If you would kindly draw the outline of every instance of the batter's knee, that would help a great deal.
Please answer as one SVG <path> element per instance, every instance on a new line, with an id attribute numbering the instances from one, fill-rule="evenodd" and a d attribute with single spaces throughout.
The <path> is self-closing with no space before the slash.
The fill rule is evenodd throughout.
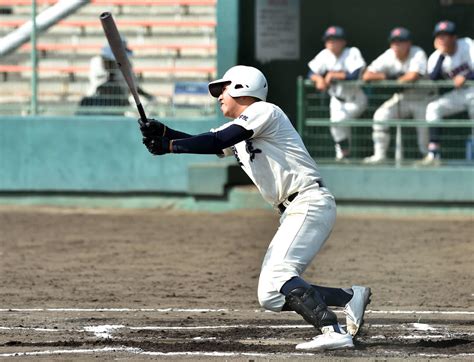
<path id="1" fill-rule="evenodd" d="M 288 268 L 282 267 L 268 267 L 261 271 L 258 286 L 258 299 L 259 303 L 264 309 L 276 312 L 281 311 L 285 302 L 285 296 L 280 291 L 282 285 L 293 277 L 298 275 L 293 271 L 289 271 Z"/>

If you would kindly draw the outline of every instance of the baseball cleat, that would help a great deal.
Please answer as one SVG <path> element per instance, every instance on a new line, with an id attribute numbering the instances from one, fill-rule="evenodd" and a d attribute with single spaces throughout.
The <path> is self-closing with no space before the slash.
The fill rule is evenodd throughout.
<path id="1" fill-rule="evenodd" d="M 386 161 L 386 157 L 385 157 L 374 155 L 362 159 L 364 164 L 369 164 L 374 165 L 383 163 Z"/>
<path id="2" fill-rule="evenodd" d="M 370 303 L 371 289 L 367 287 L 357 286 L 353 286 L 352 289 L 354 294 L 350 301 L 346 305 L 344 309 L 344 313 L 346 314 L 346 328 L 348 332 L 351 336 L 356 336 L 359 330 L 363 323 L 363 319 L 366 307 Z"/>
<path id="3" fill-rule="evenodd" d="M 434 153 L 430 152 L 421 160 L 415 162 L 415 166 L 430 167 L 428 166 L 436 167 L 440 166 L 441 162 L 439 155 L 435 155 Z"/>
<path id="4" fill-rule="evenodd" d="M 353 348 L 354 346 L 351 334 L 345 333 L 341 333 L 335 332 L 332 328 L 327 330 L 323 329 L 323 333 L 317 336 L 310 341 L 298 344 L 296 347 L 297 350 L 330 350 L 346 348 Z"/>

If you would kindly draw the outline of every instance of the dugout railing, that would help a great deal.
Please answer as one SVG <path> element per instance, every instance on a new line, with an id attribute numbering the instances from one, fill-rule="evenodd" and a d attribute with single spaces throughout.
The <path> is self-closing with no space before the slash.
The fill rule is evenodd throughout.
<path id="1" fill-rule="evenodd" d="M 417 165 L 416 161 L 421 158 L 417 143 L 417 126 L 426 129 L 433 127 L 439 127 L 441 136 L 441 151 L 443 163 L 469 165 L 474 167 L 474 120 L 469 120 L 467 111 L 459 113 L 437 122 L 428 122 L 423 118 L 391 119 L 382 123 L 389 127 L 391 138 L 387 161 L 382 165 Z M 360 81 L 346 81 L 345 83 L 362 88 L 368 99 L 367 108 L 359 118 L 338 122 L 337 126 L 349 126 L 351 130 L 351 156 L 348 162 L 352 165 L 363 164 L 364 158 L 373 154 L 372 129 L 374 124 L 373 115 L 376 110 L 396 93 L 400 93 L 410 90 L 419 90 L 430 95 L 420 96 L 420 107 L 424 107 L 427 96 L 432 100 L 449 91 L 454 90 L 452 81 L 437 81 L 423 80 L 413 83 L 400 83 L 395 81 L 364 82 Z M 306 145 L 310 154 L 322 163 L 335 163 L 334 143 L 330 133 L 330 127 L 336 124 L 331 122 L 329 109 L 330 97 L 326 92 L 317 91 L 313 81 L 298 76 L 297 81 L 297 115 L 296 126 Z M 468 81 L 464 86 L 474 86 L 474 81 Z"/>

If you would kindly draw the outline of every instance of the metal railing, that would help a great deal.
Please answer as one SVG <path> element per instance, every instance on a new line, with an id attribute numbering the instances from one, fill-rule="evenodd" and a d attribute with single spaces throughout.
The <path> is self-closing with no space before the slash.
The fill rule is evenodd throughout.
<path id="1" fill-rule="evenodd" d="M 365 82 L 361 81 L 344 81 L 344 84 L 360 87 L 367 96 L 368 102 L 367 107 L 360 117 L 334 123 L 330 121 L 330 97 L 327 93 L 316 90 L 314 83 L 310 80 L 298 76 L 297 81 L 297 128 L 312 156 L 316 157 L 320 162 L 327 163 L 334 162 L 335 155 L 334 144 L 330 131 L 331 126 L 351 127 L 351 164 L 361 164 L 364 158 L 373 154 L 372 130 L 374 123 L 373 117 L 376 110 L 396 93 L 400 94 L 408 90 L 418 90 L 424 95 L 419 98 L 420 107 L 425 108 L 428 101 L 432 100 L 453 89 L 453 83 L 449 81 L 437 81 L 423 80 L 413 83 L 401 83 L 394 81 Z M 448 163 L 467 163 L 472 165 L 474 161 L 474 120 L 470 120 L 466 111 L 429 124 L 424 118 L 391 119 L 378 123 L 388 127 L 391 137 L 391 141 L 388 153 L 388 160 L 382 164 L 407 165 L 411 164 L 422 156 L 418 149 L 416 128 L 425 129 L 438 126 L 441 130 L 441 147 L 442 159 Z M 467 81 L 465 86 L 474 86 L 474 81 Z"/>

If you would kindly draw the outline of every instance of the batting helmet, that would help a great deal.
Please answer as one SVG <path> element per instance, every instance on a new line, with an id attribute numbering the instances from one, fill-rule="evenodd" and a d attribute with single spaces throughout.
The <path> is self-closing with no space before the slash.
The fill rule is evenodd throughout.
<path id="1" fill-rule="evenodd" d="M 268 93 L 268 85 L 265 77 L 261 71 L 253 67 L 239 65 L 231 68 L 226 72 L 222 78 L 209 83 L 208 87 L 210 94 L 214 97 L 218 98 L 222 92 L 224 86 L 229 85 L 228 92 L 231 97 L 249 96 L 254 97 L 263 101 L 265 101 Z"/>

